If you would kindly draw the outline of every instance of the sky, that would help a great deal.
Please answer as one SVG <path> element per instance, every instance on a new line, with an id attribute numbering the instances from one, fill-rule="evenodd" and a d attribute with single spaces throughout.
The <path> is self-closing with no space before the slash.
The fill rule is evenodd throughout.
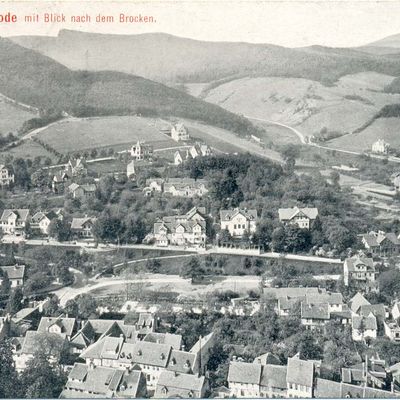
<path id="1" fill-rule="evenodd" d="M 332 1 L 328 0 L 312 1 L 254 1 L 250 0 L 242 1 L 233 0 L 161 1 L 152 0 L 144 1 L 61 1 L 14 1 L 0 1 L 0 16 L 9 13 L 17 15 L 17 23 L 0 22 L 0 36 L 29 35 L 57 35 L 60 29 L 70 29 L 91 32 L 123 34 L 137 34 L 151 32 L 164 32 L 178 36 L 211 41 L 240 41 L 256 43 L 268 43 L 291 47 L 301 47 L 315 44 L 334 47 L 349 47 L 363 45 L 400 32 L 400 1 L 364 1 Z M 153 16 L 154 23 L 121 23 L 118 18 L 120 13 L 135 16 Z M 44 13 L 64 13 L 66 22 L 43 22 Z M 71 17 L 86 14 L 91 17 L 91 22 L 78 23 L 69 21 Z M 110 23 L 95 22 L 97 14 L 114 16 L 114 22 Z M 39 14 L 39 22 L 25 22 L 25 15 Z"/>

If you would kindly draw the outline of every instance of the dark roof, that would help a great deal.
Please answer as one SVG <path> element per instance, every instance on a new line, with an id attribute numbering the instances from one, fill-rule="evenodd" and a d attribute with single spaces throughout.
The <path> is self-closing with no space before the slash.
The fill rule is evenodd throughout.
<path id="1" fill-rule="evenodd" d="M 223 221 L 228 221 L 232 219 L 239 214 L 243 215 L 246 219 L 251 220 L 256 220 L 257 218 L 257 210 L 253 209 L 242 209 L 237 208 L 233 209 L 230 209 L 220 210 L 220 220 Z"/>
<path id="2" fill-rule="evenodd" d="M 385 306 L 382 304 L 370 304 L 368 305 L 363 305 L 360 307 L 359 314 L 363 316 L 367 316 L 371 313 L 376 317 L 381 319 L 385 319 L 386 313 Z"/>
<path id="3" fill-rule="evenodd" d="M 345 260 L 345 264 L 346 264 L 349 271 L 352 272 L 356 271 L 356 267 L 361 266 L 365 266 L 368 271 L 375 271 L 374 263 L 372 258 L 362 257 L 364 256 L 362 256 L 357 255 L 350 258 L 346 258 Z"/>
<path id="4" fill-rule="evenodd" d="M 314 371 L 314 363 L 311 361 L 300 360 L 300 359 L 296 357 L 288 358 L 287 381 L 289 383 L 293 383 L 309 387 L 313 387 Z"/>
<path id="5" fill-rule="evenodd" d="M 279 218 L 282 221 L 287 221 L 292 219 L 299 214 L 303 214 L 310 219 L 313 220 L 318 216 L 318 209 L 316 208 L 302 208 L 294 207 L 292 208 L 281 208 L 278 210 Z"/>
<path id="6" fill-rule="evenodd" d="M 228 379 L 229 382 L 236 382 L 241 383 L 254 384 L 258 385 L 261 377 L 262 367 L 260 364 L 253 363 L 237 362 L 230 362 L 229 366 Z"/>
<path id="7" fill-rule="evenodd" d="M 39 324 L 37 331 L 40 332 L 47 332 L 50 327 L 56 324 L 62 329 L 62 333 L 66 335 L 71 336 L 74 330 L 76 322 L 75 318 L 53 317 L 42 317 Z"/>
<path id="8" fill-rule="evenodd" d="M 359 316 L 357 315 L 353 316 L 352 321 L 352 325 L 353 329 L 357 329 L 358 330 L 364 327 L 364 330 L 377 330 L 377 324 L 376 317 L 371 313 L 367 316 Z"/>
<path id="9" fill-rule="evenodd" d="M 287 380 L 287 366 L 286 366 L 268 364 L 263 366 L 261 376 L 260 382 L 260 386 L 264 386 L 273 388 L 286 389 L 287 385 L 286 378 Z"/>
<path id="10" fill-rule="evenodd" d="M 23 220 L 21 221 L 26 222 L 28 219 L 29 213 L 29 209 L 5 209 L 2 214 L 1 219 L 1 221 L 7 221 L 9 217 L 13 214 L 15 214 L 16 215 L 18 220 Z"/>
<path id="11" fill-rule="evenodd" d="M 308 319 L 314 319 L 329 320 L 330 318 L 329 305 L 328 303 L 318 304 L 310 304 L 302 303 L 301 306 L 301 318 Z"/>
<path id="12" fill-rule="evenodd" d="M 10 280 L 19 280 L 24 278 L 25 274 L 25 265 L 15 265 L 13 266 L 4 266 L 0 267 L 7 275 Z"/>

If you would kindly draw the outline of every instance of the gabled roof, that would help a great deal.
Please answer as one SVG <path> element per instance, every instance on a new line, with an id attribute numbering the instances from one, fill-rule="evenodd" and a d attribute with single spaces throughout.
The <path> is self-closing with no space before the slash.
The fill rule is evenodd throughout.
<path id="1" fill-rule="evenodd" d="M 15 265 L 13 266 L 4 266 L 0 267 L 7 275 L 10 280 L 20 280 L 24 278 L 25 274 L 25 265 Z"/>
<path id="2" fill-rule="evenodd" d="M 313 387 L 314 373 L 314 363 L 311 361 L 300 360 L 300 359 L 296 357 L 291 357 L 293 358 L 288 358 L 287 375 L 287 382 L 305 386 L 309 387 Z"/>
<path id="3" fill-rule="evenodd" d="M 387 233 L 383 232 L 379 231 L 381 232 L 371 232 L 362 236 L 362 239 L 366 242 L 369 247 L 377 247 L 381 245 L 386 240 L 390 242 L 395 245 L 400 245 L 400 241 L 394 233 Z"/>
<path id="4" fill-rule="evenodd" d="M 22 345 L 21 353 L 26 354 L 34 354 L 38 349 L 38 344 L 42 342 L 46 337 L 46 336 L 59 339 L 61 344 L 61 341 L 65 340 L 65 335 L 61 335 L 39 331 L 26 331 L 25 338 Z M 56 346 L 49 350 L 52 350 L 56 356 L 56 352 L 60 349 Z"/>
<path id="5" fill-rule="evenodd" d="M 144 338 L 143 341 L 155 343 L 159 343 L 171 345 L 172 348 L 178 350 L 181 348 L 182 342 L 182 336 L 178 334 L 149 332 Z"/>
<path id="6" fill-rule="evenodd" d="M 86 224 L 93 224 L 96 220 L 96 218 L 92 217 L 85 217 L 81 218 L 73 218 L 72 221 L 71 225 L 71 229 L 76 230 L 82 229 Z"/>
<path id="7" fill-rule="evenodd" d="M 157 384 L 156 391 L 156 396 L 162 388 L 171 388 L 184 390 L 196 392 L 201 392 L 203 387 L 205 383 L 205 377 L 191 374 L 176 373 L 171 371 L 162 371 L 159 377 Z"/>
<path id="8" fill-rule="evenodd" d="M 76 324 L 76 320 L 75 318 L 53 317 L 42 317 L 39 324 L 37 331 L 40 332 L 47 332 L 49 328 L 56 324 L 57 325 L 63 330 L 62 333 L 66 335 L 71 336 L 74 330 Z"/>
<path id="9" fill-rule="evenodd" d="M 365 266 L 367 271 L 374 272 L 375 270 L 374 264 L 372 258 L 365 257 L 363 256 L 355 255 L 355 256 L 348 258 L 346 258 L 344 262 L 350 272 L 352 272 L 356 271 L 358 266 Z"/>
<path id="10" fill-rule="evenodd" d="M 370 302 L 359 292 L 357 292 L 349 302 L 349 306 L 352 311 L 356 313 L 357 313 L 362 305 L 370 305 Z"/>
<path id="11" fill-rule="evenodd" d="M 282 221 L 288 221 L 292 219 L 299 214 L 302 214 L 312 220 L 316 219 L 318 215 L 318 209 L 316 208 L 302 208 L 294 207 L 292 208 L 280 208 L 278 211 L 279 219 Z"/>
<path id="12" fill-rule="evenodd" d="M 355 329 L 359 330 L 363 328 L 365 330 L 377 330 L 377 321 L 375 316 L 371 313 L 367 316 L 361 316 L 357 315 L 353 316 L 352 321 L 352 328 Z"/>
<path id="13" fill-rule="evenodd" d="M 173 348 L 169 345 L 140 341 L 134 344 L 128 343 L 124 343 L 118 359 L 121 362 L 142 364 L 165 368 L 166 368 L 170 354 Z"/>
<path id="14" fill-rule="evenodd" d="M 9 217 L 13 214 L 15 214 L 17 218 L 17 220 L 22 220 L 20 221 L 25 222 L 28 220 L 29 214 L 29 209 L 5 209 L 2 214 L 1 219 L 2 222 L 7 222 Z"/>
<path id="15" fill-rule="evenodd" d="M 320 289 L 316 287 L 287 287 L 279 288 L 267 287 L 263 289 L 263 293 L 264 297 L 269 298 L 277 298 L 275 299 L 286 297 L 293 298 L 297 297 L 297 298 L 312 294 L 327 293 L 325 288 Z"/>
<path id="16" fill-rule="evenodd" d="M 260 382 L 260 386 L 275 388 L 283 389 L 287 389 L 287 366 L 286 366 L 268 364 L 263 366 L 261 376 Z"/>
<path id="17" fill-rule="evenodd" d="M 240 362 L 233 362 L 231 361 L 229 365 L 228 382 L 235 382 L 240 383 L 253 384 L 258 385 L 260 381 L 261 377 L 262 367 L 260 364 Z"/>
<path id="18" fill-rule="evenodd" d="M 384 320 L 386 315 L 385 305 L 381 304 L 372 304 L 374 305 L 368 304 L 370 305 L 363 305 L 360 307 L 359 314 L 362 316 L 367 316 L 371 313 L 376 317 L 381 319 Z"/>
<path id="19" fill-rule="evenodd" d="M 315 304 L 326 303 L 330 305 L 338 304 L 342 304 L 343 302 L 343 297 L 341 293 L 329 292 L 324 292 L 326 293 L 321 293 L 315 294 L 311 293 L 306 295 L 306 302 L 309 304 Z"/>
<path id="20" fill-rule="evenodd" d="M 57 217 L 57 214 L 53 211 L 45 212 L 39 211 L 32 216 L 31 221 L 33 223 L 40 223 L 43 219 L 48 218 L 46 219 L 50 220 Z"/>
<path id="21" fill-rule="evenodd" d="M 223 221 L 229 221 L 233 219 L 235 217 L 240 214 L 244 216 L 247 219 L 252 221 L 257 219 L 257 210 L 253 209 L 242 209 L 237 208 L 233 209 L 230 209 L 220 210 L 220 220 Z"/>
<path id="22" fill-rule="evenodd" d="M 172 350 L 168 363 L 167 370 L 179 372 L 184 373 L 195 373 L 196 354 L 190 352 L 177 350 Z"/>
<path id="23" fill-rule="evenodd" d="M 302 303 L 301 306 L 301 318 L 307 319 L 311 319 L 330 320 L 329 304 L 327 303 L 311 304 Z"/>

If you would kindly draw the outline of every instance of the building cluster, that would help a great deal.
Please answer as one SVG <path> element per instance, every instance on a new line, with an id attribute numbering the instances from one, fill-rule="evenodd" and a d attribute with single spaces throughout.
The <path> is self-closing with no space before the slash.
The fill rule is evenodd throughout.
<path id="1" fill-rule="evenodd" d="M 365 360 L 346 368 L 342 368 L 340 382 L 324 378 L 320 360 L 302 360 L 298 354 L 289 358 L 284 365 L 274 354 L 267 353 L 256 358 L 252 363 L 234 360 L 230 361 L 228 377 L 228 387 L 218 388 L 216 393 L 220 397 L 251 398 L 396 398 L 400 397 L 400 388 L 398 384 L 398 377 L 391 372 L 399 370 L 397 365 L 389 367 L 377 354 L 367 356 Z"/>
<path id="2" fill-rule="evenodd" d="M 185 150 L 177 150 L 174 155 L 174 163 L 175 165 L 179 165 L 188 160 L 195 159 L 199 157 L 206 157 L 212 155 L 212 150 L 208 145 L 200 143 L 197 143 Z"/>
<path id="3" fill-rule="evenodd" d="M 373 143 L 371 148 L 372 152 L 372 153 L 386 155 L 389 153 L 390 148 L 390 144 L 386 142 L 382 139 L 378 139 L 377 141 Z"/>
<path id="4" fill-rule="evenodd" d="M 146 196 L 151 196 L 157 193 L 162 193 L 169 196 L 178 197 L 190 198 L 197 197 L 202 197 L 208 193 L 207 181 L 203 179 L 181 178 L 170 178 L 166 179 L 160 178 L 152 178 L 146 180 L 146 187 L 142 190 Z"/>
<path id="5" fill-rule="evenodd" d="M 12 169 L 8 167 L 3 164 L 0 164 L 0 187 L 8 187 L 14 183 L 15 181 L 14 173 Z"/>

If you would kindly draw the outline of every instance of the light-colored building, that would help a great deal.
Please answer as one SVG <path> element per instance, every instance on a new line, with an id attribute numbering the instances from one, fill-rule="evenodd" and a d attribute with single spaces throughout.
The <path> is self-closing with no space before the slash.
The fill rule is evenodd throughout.
<path id="1" fill-rule="evenodd" d="M 8 234 L 18 236 L 25 236 L 26 228 L 30 222 L 30 215 L 28 209 L 5 209 L 2 214 L 1 219 L 1 227 L 3 234 Z"/>
<path id="2" fill-rule="evenodd" d="M 208 145 L 200 143 L 196 143 L 196 144 L 192 146 L 189 150 L 189 155 L 190 155 L 192 159 L 194 159 L 198 157 L 206 157 L 212 155 L 212 150 Z"/>
<path id="3" fill-rule="evenodd" d="M 180 165 L 190 157 L 188 151 L 177 150 L 174 154 L 174 165 Z"/>
<path id="4" fill-rule="evenodd" d="M 0 164 L 0 186 L 8 186 L 13 183 L 14 183 L 14 175 L 13 171 L 9 168 L 2 164 Z"/>
<path id="5" fill-rule="evenodd" d="M 21 265 L 15 264 L 17 265 L 9 266 L 4 266 L 0 267 L 3 272 L 3 274 L 6 274 L 10 282 L 11 289 L 12 288 L 14 288 L 23 286 L 25 277 L 25 265 Z M 2 280 L 1 276 L 0 279 L 0 285 L 2 281 Z"/>
<path id="6" fill-rule="evenodd" d="M 186 214 L 174 216 L 167 216 L 155 222 L 153 232 L 154 238 L 158 246 L 179 245 L 189 245 L 193 246 L 204 247 L 206 242 L 206 226 L 205 209 L 201 207 L 199 208 L 195 207 Z"/>
<path id="7" fill-rule="evenodd" d="M 227 230 L 233 238 L 239 238 L 243 236 L 246 232 L 249 234 L 255 233 L 256 229 L 257 211 L 254 209 L 237 209 L 224 210 L 220 210 L 220 218 L 221 230 Z"/>
<path id="8" fill-rule="evenodd" d="M 64 170 L 69 177 L 86 176 L 87 174 L 87 169 L 86 160 L 83 158 L 71 158 L 66 165 Z"/>
<path id="9" fill-rule="evenodd" d="M 358 255 L 345 259 L 344 264 L 344 282 L 345 286 L 352 287 L 358 290 L 366 292 L 378 292 L 377 277 L 378 273 L 375 268 L 372 258 L 363 257 Z"/>
<path id="10" fill-rule="evenodd" d="M 65 171 L 59 171 L 53 175 L 52 182 L 52 191 L 55 193 L 63 193 L 65 188 L 66 183 L 67 183 L 70 178 L 67 172 Z"/>
<path id="11" fill-rule="evenodd" d="M 383 257 L 388 257 L 398 255 L 400 251 L 400 241 L 395 233 L 386 233 L 382 231 L 375 232 L 373 231 L 367 234 L 363 235 L 361 239 L 365 249 L 375 255 Z"/>
<path id="12" fill-rule="evenodd" d="M 315 365 L 313 361 L 309 361 L 301 360 L 297 355 L 293 357 L 288 359 L 287 372 L 287 396 L 293 398 L 312 398 L 313 396 L 314 381 L 315 369 Z"/>
<path id="13" fill-rule="evenodd" d="M 283 223 L 290 223 L 297 224 L 299 228 L 304 229 L 309 229 L 313 221 L 317 218 L 318 214 L 318 208 L 301 208 L 295 207 L 293 208 L 280 208 L 278 211 L 279 216 L 279 220 Z"/>
<path id="14" fill-rule="evenodd" d="M 175 197 L 184 197 L 189 198 L 196 197 L 202 197 L 208 193 L 207 185 L 207 181 L 203 179 L 180 178 L 170 178 L 164 182 L 164 186 L 163 189 L 165 194 L 171 195 Z"/>
<path id="15" fill-rule="evenodd" d="M 171 130 L 171 138 L 176 141 L 178 142 L 182 141 L 186 141 L 190 139 L 190 137 L 187 128 L 181 123 L 177 123 L 179 124 L 174 125 Z"/>
<path id="16" fill-rule="evenodd" d="M 47 212 L 43 212 L 39 211 L 32 216 L 31 221 L 31 229 L 34 230 L 38 231 L 43 235 L 48 235 L 49 233 L 49 226 L 52 220 L 58 218 L 58 216 L 53 211 Z"/>
<path id="17" fill-rule="evenodd" d="M 82 218 L 73 218 L 72 220 L 71 227 L 71 231 L 74 236 L 78 238 L 88 239 L 92 239 L 94 237 L 93 232 L 93 227 L 96 220 L 96 218 L 90 217 L 84 217 Z"/>
<path id="18" fill-rule="evenodd" d="M 127 164 L 126 174 L 128 179 L 134 179 L 136 175 L 135 164 L 134 159 Z"/>
<path id="19" fill-rule="evenodd" d="M 353 315 L 352 320 L 352 339 L 355 341 L 363 341 L 369 339 L 376 339 L 377 335 L 377 320 L 372 312 L 367 316 Z"/>
<path id="20" fill-rule="evenodd" d="M 165 180 L 162 178 L 149 178 L 147 179 L 146 180 L 146 186 L 143 190 L 147 195 L 151 195 L 154 193 L 163 193 L 164 183 Z"/>
<path id="21" fill-rule="evenodd" d="M 94 184 L 84 184 L 80 185 L 76 183 L 72 183 L 72 184 L 68 186 L 68 191 L 71 197 L 74 199 L 84 200 L 90 198 L 94 198 L 96 193 L 96 185 Z"/>
<path id="22" fill-rule="evenodd" d="M 138 141 L 134 146 L 133 144 L 129 151 L 131 157 L 136 161 L 145 160 L 151 159 L 153 155 L 153 146 L 146 144 L 142 142 Z"/>
<path id="23" fill-rule="evenodd" d="M 371 148 L 373 153 L 382 154 L 388 154 L 390 148 L 390 144 L 386 142 L 382 139 L 378 139 L 377 141 L 372 144 L 372 148 Z"/>

